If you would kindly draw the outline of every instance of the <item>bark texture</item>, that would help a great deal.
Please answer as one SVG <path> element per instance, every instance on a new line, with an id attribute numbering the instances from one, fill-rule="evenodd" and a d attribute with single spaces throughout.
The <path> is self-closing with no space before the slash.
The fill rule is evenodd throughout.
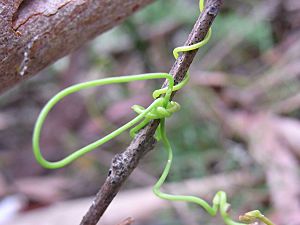
<path id="1" fill-rule="evenodd" d="M 120 23 L 130 15 L 154 0 L 0 0 L 0 7 L 0 93 L 1 93 L 21 81 L 30 77 L 58 59 L 66 55 L 97 35 L 104 32 Z"/>

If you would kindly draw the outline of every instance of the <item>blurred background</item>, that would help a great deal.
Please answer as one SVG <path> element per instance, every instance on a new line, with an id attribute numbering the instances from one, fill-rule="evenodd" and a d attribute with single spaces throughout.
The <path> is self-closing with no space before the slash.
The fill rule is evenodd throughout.
<path id="1" fill-rule="evenodd" d="M 300 0 L 226 0 L 223 9 L 214 24 L 212 40 L 200 50 L 191 68 L 191 83 L 176 95 L 176 100 L 183 108 L 167 121 L 167 131 L 175 153 L 174 163 L 165 188 L 168 192 L 201 196 L 210 202 L 217 190 L 227 191 L 231 207 L 230 214 L 235 218 L 249 210 L 260 209 L 277 224 L 300 224 L 300 77 Z M 61 89 L 76 83 L 105 77 L 153 72 L 168 72 L 174 61 L 172 54 L 173 48 L 183 45 L 199 13 L 197 0 L 157 0 L 153 4 L 137 13 L 121 25 L 99 37 L 53 65 L 34 78 L 0 96 L 0 225 L 70 225 L 78 224 L 107 175 L 112 156 L 124 150 L 130 142 L 129 134 L 125 133 L 63 169 L 47 170 L 38 165 L 32 154 L 31 139 L 34 124 L 41 109 L 49 99 Z M 49 160 L 59 160 L 73 151 L 109 133 L 135 116 L 130 108 L 133 104 L 150 105 L 152 91 L 160 87 L 162 81 L 147 81 L 89 89 L 65 98 L 50 114 L 42 134 L 42 147 L 44 156 Z M 146 156 L 132 175 L 104 216 L 101 225 L 118 225 L 131 216 L 137 225 L 169 225 L 224 224 L 219 217 L 212 218 L 197 205 L 161 201 L 152 194 L 151 187 L 160 175 L 166 161 L 166 154 L 160 144 Z"/>

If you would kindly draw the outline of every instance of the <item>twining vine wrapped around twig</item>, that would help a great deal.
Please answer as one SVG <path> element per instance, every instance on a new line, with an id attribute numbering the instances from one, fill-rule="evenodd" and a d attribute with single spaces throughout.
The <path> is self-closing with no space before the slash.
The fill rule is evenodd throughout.
<path id="1" fill-rule="evenodd" d="M 96 80 L 77 84 L 69 87 L 56 94 L 45 106 L 42 110 L 36 122 L 33 134 L 33 151 L 37 161 L 44 167 L 50 169 L 55 169 L 64 167 L 80 157 L 98 148 L 105 143 L 111 140 L 125 131 L 131 128 L 129 136 L 134 137 L 137 132 L 145 126 L 152 120 L 159 120 L 160 123 L 155 135 L 156 139 L 162 142 L 167 152 L 168 156 L 167 162 L 161 176 L 153 188 L 153 191 L 159 198 L 172 201 L 183 201 L 197 204 L 200 206 L 212 216 L 216 216 L 219 211 L 224 221 L 228 225 L 243 225 L 255 222 L 257 219 L 268 225 L 274 225 L 271 221 L 263 215 L 260 211 L 256 210 L 249 212 L 239 218 L 241 222 L 236 222 L 232 220 L 227 212 L 230 206 L 227 200 L 226 192 L 221 191 L 217 192 L 212 201 L 212 206 L 207 202 L 199 197 L 184 195 L 175 195 L 162 192 L 161 187 L 164 183 L 170 171 L 173 159 L 173 153 L 171 145 L 167 137 L 165 124 L 165 120 L 180 109 L 180 105 L 177 102 L 171 101 L 172 92 L 176 91 L 184 87 L 188 83 L 190 75 L 188 71 L 185 79 L 180 83 L 174 86 L 174 80 L 171 74 L 165 73 L 151 73 L 135 75 L 114 77 Z M 67 96 L 76 92 L 89 88 L 99 86 L 145 80 L 151 80 L 154 79 L 167 79 L 168 83 L 167 87 L 153 91 L 153 95 L 154 101 L 146 108 L 134 104 L 132 108 L 138 115 L 130 121 L 114 131 L 98 140 L 76 151 L 60 161 L 54 162 L 47 161 L 42 155 L 40 147 L 40 137 L 43 125 L 51 109 L 60 101 Z M 212 30 L 210 28 L 204 40 L 193 45 L 179 47 L 174 49 L 173 54 L 176 60 L 180 53 L 198 49 L 208 43 L 212 34 Z M 204 8 L 204 0 L 199 0 L 200 13 Z"/>

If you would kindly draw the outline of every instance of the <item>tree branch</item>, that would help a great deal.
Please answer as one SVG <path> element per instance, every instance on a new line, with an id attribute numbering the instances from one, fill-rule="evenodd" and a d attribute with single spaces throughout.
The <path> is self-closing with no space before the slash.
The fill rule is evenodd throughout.
<path id="1" fill-rule="evenodd" d="M 97 35 L 104 32 L 120 23 L 130 15 L 154 0 L 50 0 L 46 0 L 42 1 L 34 0 L 1 0 L 0 7 L 0 93 L 35 74 L 50 64 L 69 53 Z"/>
<path id="2" fill-rule="evenodd" d="M 126 150 L 122 153 L 116 155 L 112 161 L 108 176 L 101 188 L 97 194 L 96 197 L 88 211 L 81 222 L 81 225 L 96 225 L 99 220 L 123 184 L 131 173 L 137 166 L 141 158 L 151 150 L 154 148 L 155 140 L 153 136 L 158 125 L 159 121 L 156 120 L 151 122 L 143 129 L 139 132 Z M 209 0 L 206 5 L 205 9 L 198 19 L 185 44 L 186 45 L 191 45 L 199 42 L 204 39 L 213 21 L 218 13 L 223 2 L 223 0 Z M 170 72 L 173 76 L 175 80 L 175 84 L 181 82 L 184 78 L 198 50 L 190 51 L 183 54 L 176 60 Z M 167 85 L 166 81 L 163 86 Z"/>

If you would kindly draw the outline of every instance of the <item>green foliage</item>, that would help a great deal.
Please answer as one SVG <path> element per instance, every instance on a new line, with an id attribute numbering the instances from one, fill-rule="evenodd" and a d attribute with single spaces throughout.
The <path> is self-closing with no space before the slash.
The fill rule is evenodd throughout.
<path id="1" fill-rule="evenodd" d="M 154 24 L 158 25 L 164 20 L 176 21 L 179 22 L 184 23 L 188 23 L 192 24 L 194 21 L 194 16 L 195 18 L 198 14 L 198 8 L 196 7 L 188 1 L 161 0 L 157 1 L 156 1 L 145 9 L 146 10 L 142 10 L 135 15 L 133 17 L 133 21 L 134 20 L 141 24 Z M 189 13 L 182 13 L 183 9 L 184 10 Z"/>
<path id="2" fill-rule="evenodd" d="M 260 21 L 255 23 L 250 16 L 244 16 L 240 15 L 235 12 L 230 12 L 226 14 L 222 14 L 217 18 L 214 26 L 218 28 L 215 33 L 215 37 L 218 41 L 223 37 L 229 35 L 229 31 L 237 36 L 243 34 L 243 35 L 247 34 L 245 38 L 246 42 L 256 47 L 262 52 L 269 48 L 273 46 L 273 42 L 271 24 L 267 21 Z"/>

